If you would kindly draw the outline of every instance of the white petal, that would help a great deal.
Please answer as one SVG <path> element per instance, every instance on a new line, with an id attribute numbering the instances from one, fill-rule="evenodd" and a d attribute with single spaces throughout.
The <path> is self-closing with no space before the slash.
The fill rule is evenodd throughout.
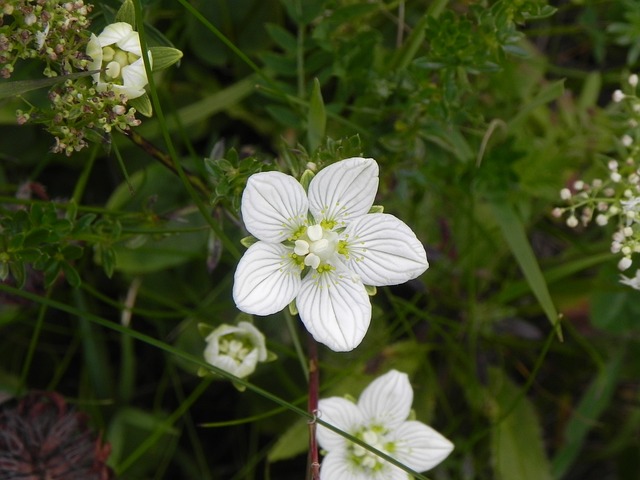
<path id="1" fill-rule="evenodd" d="M 371 477 L 366 474 L 366 472 L 350 462 L 346 451 L 341 451 L 329 452 L 324 458 L 321 463 L 320 474 L 320 480 L 372 480 Z"/>
<path id="2" fill-rule="evenodd" d="M 364 420 L 362 414 L 357 406 L 351 401 L 341 397 L 331 397 L 326 399 L 320 399 L 318 404 L 319 416 L 320 419 L 348 433 L 353 434 L 362 426 Z M 320 447 L 328 451 L 333 451 L 339 449 L 344 449 L 347 441 L 344 437 L 319 424 L 317 426 L 317 439 Z"/>
<path id="3" fill-rule="evenodd" d="M 278 312 L 288 305 L 296 296 L 300 288 L 300 269 L 294 264 L 289 256 L 291 250 L 280 244 L 271 244 L 259 241 L 251 246 L 245 253 L 239 263 L 234 276 L 233 297 L 238 309 L 247 313 L 259 315 L 268 315 Z"/>
<path id="4" fill-rule="evenodd" d="M 103 51 L 97 36 L 92 33 L 89 41 L 87 45 L 86 52 L 92 59 L 88 66 L 88 70 L 97 70 L 101 69 L 103 56 Z M 100 79 L 100 72 L 99 72 L 92 75 L 94 82 L 98 82 Z"/>
<path id="5" fill-rule="evenodd" d="M 424 248 L 411 229 L 402 221 L 390 214 L 366 214 L 348 225 L 341 237 L 347 239 L 349 256 L 347 262 L 348 268 L 360 276 L 364 284 L 375 286 L 394 285 L 403 283 L 422 274 L 429 266 Z"/>
<path id="6" fill-rule="evenodd" d="M 148 81 L 144 64 L 142 58 L 138 59 L 138 60 L 122 69 L 122 75 L 124 87 L 130 91 L 134 96 L 128 95 L 126 96 L 130 99 L 136 98 L 144 94 L 144 87 L 147 85 Z"/>
<path id="7" fill-rule="evenodd" d="M 98 37 L 99 42 L 102 47 L 106 46 L 111 45 L 118 42 L 123 39 L 127 38 L 133 31 L 132 27 L 129 23 L 123 22 L 116 22 L 105 27 Z"/>
<path id="8" fill-rule="evenodd" d="M 343 225 L 345 221 L 367 213 L 372 206 L 378 187 L 378 166 L 375 160 L 368 158 L 353 157 L 333 164 L 321 170 L 312 180 L 309 186 L 309 208 L 312 214 L 317 221 L 324 219 L 337 221 L 338 225 Z"/>
<path id="9" fill-rule="evenodd" d="M 250 176 L 243 194 L 241 209 L 244 222 L 247 229 L 252 235 L 261 240 L 272 242 L 280 242 L 288 238 L 301 226 L 307 223 L 308 201 L 304 189 L 300 183 L 291 176 L 278 172 L 262 172 Z"/>
<path id="10" fill-rule="evenodd" d="M 301 320 L 307 329 L 317 341 L 326 345 L 334 351 L 350 351 L 359 345 L 367 331 L 371 318 L 371 305 L 363 284 L 348 273 L 337 270 L 321 273 L 311 270 L 303 280 L 296 302 Z"/>
<path id="11" fill-rule="evenodd" d="M 454 447 L 452 443 L 438 432 L 423 423 L 415 421 L 410 421 L 403 424 L 391 434 L 395 438 L 396 450 L 394 456 L 401 462 L 414 470 L 420 472 L 431 469 L 440 463 L 450 454 Z"/>
<path id="12" fill-rule="evenodd" d="M 362 411 L 368 423 L 382 425 L 392 430 L 401 425 L 409 415 L 413 399 L 413 392 L 407 374 L 392 369 L 386 374 L 379 377 L 368 385 L 362 393 L 358 402 L 358 406 Z"/>
<path id="13" fill-rule="evenodd" d="M 117 42 L 117 46 L 126 52 L 130 52 L 138 56 L 142 56 L 141 46 L 138 32 L 132 31 L 126 36 L 122 38 Z"/>

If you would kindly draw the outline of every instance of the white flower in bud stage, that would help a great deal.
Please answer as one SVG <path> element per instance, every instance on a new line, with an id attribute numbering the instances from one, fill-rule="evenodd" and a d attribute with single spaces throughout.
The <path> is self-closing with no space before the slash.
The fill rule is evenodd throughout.
<path id="1" fill-rule="evenodd" d="M 128 22 L 118 22 L 108 25 L 98 36 L 92 34 L 87 47 L 86 53 L 92 58 L 92 62 L 88 65 L 89 70 L 104 70 L 92 75 L 99 91 L 104 91 L 111 87 L 116 93 L 125 95 L 129 100 L 142 96 L 145 92 L 144 88 L 148 82 L 141 50 L 139 35 Z M 148 61 L 153 61 L 150 52 Z"/>
<path id="2" fill-rule="evenodd" d="M 396 459 L 406 466 L 418 472 L 429 470 L 444 460 L 454 448 L 453 444 L 439 433 L 422 422 L 407 420 L 410 414 L 413 397 L 413 392 L 407 374 L 392 370 L 371 383 L 361 394 L 357 404 L 344 398 L 334 397 L 318 401 L 319 418 Z M 325 427 L 317 425 L 317 439 L 320 447 L 327 452 L 321 466 L 320 474 L 321 480 L 408 480 L 409 474 L 373 453 Z"/>
<path id="3" fill-rule="evenodd" d="M 207 362 L 240 378 L 244 378 L 253 373 L 258 363 L 267 361 L 268 353 L 265 344 L 265 337 L 258 329 L 249 322 L 242 321 L 235 325 L 222 324 L 210 333 L 206 338 L 207 345 L 204 352 L 204 357 Z"/>
<path id="4" fill-rule="evenodd" d="M 279 172 L 263 172 L 252 175 L 243 194 L 241 209 L 246 229 L 260 241 L 249 247 L 240 261 L 235 274 L 233 296 L 238 308 L 245 312 L 258 315 L 268 315 L 280 311 L 295 299 L 301 320 L 315 339 L 335 351 L 350 351 L 360 344 L 368 328 L 371 318 L 371 305 L 364 285 L 379 286 L 400 284 L 417 277 L 429 267 L 424 248 L 409 227 L 394 216 L 381 213 L 369 213 L 378 187 L 378 166 L 374 159 L 355 157 L 340 161 L 321 170 L 311 181 L 307 192 L 295 178 Z"/>

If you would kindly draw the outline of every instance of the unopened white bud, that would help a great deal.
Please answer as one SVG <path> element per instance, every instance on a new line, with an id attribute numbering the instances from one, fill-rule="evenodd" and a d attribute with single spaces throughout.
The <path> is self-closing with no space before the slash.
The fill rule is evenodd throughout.
<path id="1" fill-rule="evenodd" d="M 614 91 L 612 97 L 614 102 L 618 103 L 622 101 L 625 97 L 625 95 L 620 89 Z"/>
<path id="2" fill-rule="evenodd" d="M 597 215 L 595 220 L 598 225 L 600 226 L 604 226 L 608 223 L 608 219 L 609 220 L 607 216 L 603 214 L 598 214 L 600 215 Z"/>
<path id="3" fill-rule="evenodd" d="M 622 136 L 621 141 L 624 146 L 629 147 L 633 143 L 633 139 L 630 135 L 626 134 Z"/>
<path id="4" fill-rule="evenodd" d="M 624 227 L 623 232 L 623 233 L 625 237 L 629 237 L 633 235 L 633 230 L 632 228 L 627 226 L 628 227 Z"/>
<path id="5" fill-rule="evenodd" d="M 610 176 L 610 178 L 613 182 L 617 183 L 620 182 L 621 178 L 622 178 L 620 174 L 617 172 L 612 172 Z"/>
<path id="6" fill-rule="evenodd" d="M 619 270 L 624 271 L 628 269 L 632 264 L 632 259 L 628 257 L 624 257 L 619 261 L 618 266 Z"/>
<path id="7" fill-rule="evenodd" d="M 584 183 L 582 180 L 579 180 L 574 182 L 573 186 L 575 190 L 581 190 L 583 189 L 585 184 Z"/>
<path id="8" fill-rule="evenodd" d="M 638 81 L 639 79 L 637 74 L 631 74 L 629 77 L 628 82 L 632 87 L 636 87 L 638 85 Z"/>
<path id="9" fill-rule="evenodd" d="M 571 216 L 567 218 L 566 223 L 570 228 L 575 228 L 578 224 L 579 223 L 578 220 L 575 215 L 571 215 Z"/>
<path id="10" fill-rule="evenodd" d="M 562 200 L 566 200 L 565 201 L 570 199 L 572 195 L 570 190 L 568 188 L 564 188 L 560 190 L 560 196 Z"/>

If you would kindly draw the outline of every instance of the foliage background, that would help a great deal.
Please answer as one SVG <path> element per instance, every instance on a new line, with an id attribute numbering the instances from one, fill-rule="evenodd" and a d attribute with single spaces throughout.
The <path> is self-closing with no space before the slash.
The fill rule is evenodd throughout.
<path id="1" fill-rule="evenodd" d="M 320 348 L 322 396 L 359 393 L 371 379 L 393 367 L 411 374 L 417 418 L 434 426 L 457 445 L 452 455 L 428 475 L 431 479 L 635 479 L 640 468 L 640 441 L 638 293 L 620 285 L 606 229 L 567 227 L 550 212 L 560 202 L 558 191 L 574 180 L 606 172 L 606 159 L 621 155 L 618 137 L 627 129 L 618 107 L 610 103 L 611 93 L 636 69 L 640 48 L 640 8 L 635 1 L 579 0 L 548 3 L 541 0 L 446 1 L 252 0 L 223 1 L 143 0 L 144 29 L 156 28 L 185 53 L 180 65 L 155 75 L 150 89 L 156 115 L 135 130 L 200 179 L 211 194 L 205 199 L 183 174 L 176 176 L 136 143 L 116 133 L 112 142 L 66 157 L 48 153 L 53 138 L 37 126 L 16 126 L 15 110 L 25 106 L 18 97 L 0 103 L 1 248 L 21 247 L 22 260 L 9 262 L 10 275 L 0 286 L 0 390 L 56 389 L 85 409 L 113 447 L 111 462 L 121 479 L 176 478 L 194 479 L 301 478 L 306 466 L 306 421 L 287 406 L 306 407 L 306 381 L 295 341 L 306 342 L 300 323 L 284 314 L 255 319 L 280 359 L 263 366 L 248 380 L 263 390 L 240 393 L 228 382 L 195 375 L 204 344 L 197 331 L 197 323 L 231 323 L 237 314 L 229 293 L 244 231 L 238 217 L 239 197 L 248 174 L 273 168 L 299 175 L 310 160 L 320 165 L 353 155 L 374 156 L 382 168 L 378 203 L 410 225 L 427 247 L 431 267 L 421 278 L 404 286 L 378 289 L 372 325 L 362 345 L 346 355 Z M 14 79 L 38 78 L 41 67 L 23 62 Z M 119 8 L 117 2 L 96 2 L 94 25 L 100 25 L 102 12 Z"/>

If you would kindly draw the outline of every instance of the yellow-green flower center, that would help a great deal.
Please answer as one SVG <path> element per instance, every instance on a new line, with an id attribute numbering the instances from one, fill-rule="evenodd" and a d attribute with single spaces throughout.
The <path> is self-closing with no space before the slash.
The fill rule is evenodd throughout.
<path id="1" fill-rule="evenodd" d="M 349 456 L 350 460 L 366 472 L 376 472 L 381 470 L 386 461 L 374 453 L 355 443 L 349 443 L 348 448 Z M 357 432 L 354 436 L 380 451 L 391 455 L 395 449 L 395 443 L 386 439 L 387 430 L 383 427 L 379 426 L 371 426 L 364 428 Z"/>
<path id="2" fill-rule="evenodd" d="M 292 238 L 294 242 L 294 250 L 292 257 L 300 267 L 308 266 L 321 273 L 335 268 L 331 265 L 331 261 L 338 252 L 346 256 L 346 242 L 338 240 L 338 234 L 329 228 L 326 228 L 322 223 L 309 226 L 300 231 Z"/>
<path id="3" fill-rule="evenodd" d="M 241 339 L 233 334 L 220 337 L 219 344 L 219 354 L 228 356 L 239 364 L 243 362 L 246 357 L 251 351 L 253 349 L 253 345 L 246 339 Z"/>
<path id="4" fill-rule="evenodd" d="M 110 46 L 107 46 L 102 49 L 103 56 L 102 61 L 102 68 L 105 70 L 103 75 L 106 82 L 123 84 L 122 69 L 138 60 L 140 57 L 131 52 L 125 51 L 114 45 Z"/>

